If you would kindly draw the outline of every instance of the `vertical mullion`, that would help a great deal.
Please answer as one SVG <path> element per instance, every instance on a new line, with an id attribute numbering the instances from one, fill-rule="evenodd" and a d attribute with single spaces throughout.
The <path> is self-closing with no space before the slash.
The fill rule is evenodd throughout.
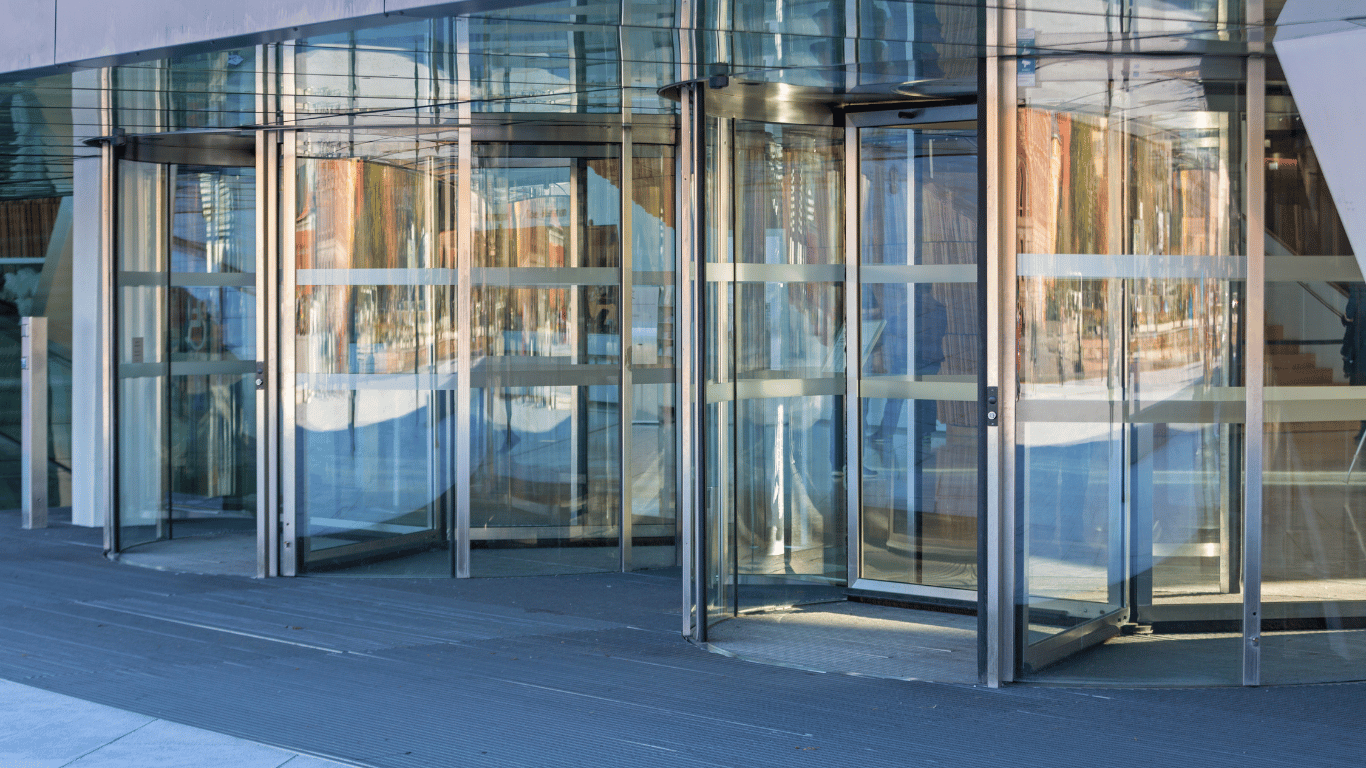
<path id="1" fill-rule="evenodd" d="M 104 526 L 103 546 L 107 553 L 119 550 L 119 533 L 116 516 L 117 482 L 117 418 L 115 413 L 117 401 L 116 352 L 115 335 L 118 331 L 114 302 L 115 244 L 115 218 L 113 213 L 116 169 L 112 140 L 100 144 L 100 219 L 98 301 L 99 334 L 95 367 L 100 398 L 97 408 L 97 417 L 100 421 L 98 455 L 99 478 L 96 487 L 96 515 L 102 515 Z M 100 90 L 100 133 L 104 136 L 113 136 L 113 118 L 112 69 L 105 66 L 99 70 Z"/>
<path id="2" fill-rule="evenodd" d="M 986 110 L 987 173 L 986 220 L 987 243 L 986 302 L 989 308 L 987 328 L 987 381 L 998 384 L 998 425 L 996 439 L 988 441 L 986 523 L 987 527 L 986 598 L 988 640 L 986 682 L 990 687 L 1013 681 L 1020 662 L 1017 640 L 1016 602 L 1025 584 L 1016 555 L 1025 543 L 1017 539 L 1015 487 L 1016 398 L 1018 378 L 1015 335 L 1018 280 L 1016 258 L 1017 165 L 1016 158 L 1017 81 L 1014 58 L 1000 56 L 1006 35 L 1015 35 L 1016 20 L 1012 2 L 988 12 L 988 51 L 997 54 L 988 70 Z"/>
<path id="3" fill-rule="evenodd" d="M 296 353 L 296 331 L 292 322 L 297 315 L 296 260 L 296 233 L 287 230 L 285 222 L 294 222 L 298 206 L 297 173 L 297 132 L 281 133 L 278 220 L 278 301 L 280 322 L 277 339 L 279 377 L 275 386 L 280 405 L 280 495 L 281 517 L 278 529 L 279 576 L 297 576 L 303 555 L 299 550 L 297 494 L 296 412 L 297 408 Z M 286 127 L 293 127 L 295 114 L 295 49 L 293 43 L 280 46 L 281 88 L 281 118 Z"/>
<path id="4" fill-rule="evenodd" d="M 675 199 L 678 245 L 675 263 L 676 296 L 674 325 L 675 353 L 676 452 L 675 477 L 677 518 L 680 526 L 680 561 L 683 567 L 682 592 L 683 602 L 682 629 L 685 636 L 698 641 L 702 641 L 703 581 L 696 571 L 699 561 L 696 556 L 698 532 L 697 505 L 699 480 L 694 460 L 693 412 L 695 396 L 694 357 L 693 344 L 695 311 L 690 282 L 696 226 L 694 207 L 695 140 L 693 114 L 695 85 L 686 85 L 681 88 Z"/>
<path id="5" fill-rule="evenodd" d="M 692 392 L 689 417 L 696 460 L 695 488 L 690 489 L 697 521 L 695 531 L 695 571 L 698 581 L 698 639 L 706 642 L 708 603 L 705 589 L 709 530 L 705 524 L 705 485 L 707 460 L 705 422 L 706 367 L 705 328 L 708 320 L 706 306 L 707 217 L 706 194 L 706 86 L 699 82 L 693 86 L 692 121 L 688 128 L 693 134 L 692 175 L 692 226 L 694 230 L 693 251 L 688 255 L 692 263 L 687 274 L 691 305 L 690 325 L 691 363 L 688 376 Z M 718 150 L 718 164 L 722 153 Z"/>
<path id="6" fill-rule="evenodd" d="M 861 262 L 859 247 L 861 237 L 859 212 L 861 208 L 859 177 L 860 169 L 859 128 L 846 124 L 844 140 L 844 181 L 845 347 L 845 444 L 843 473 L 846 493 L 847 537 L 847 585 L 852 586 L 861 576 L 861 490 L 862 462 L 861 449 L 862 405 L 860 391 L 860 375 L 862 370 L 861 321 L 861 288 L 858 269 Z"/>
<path id="7" fill-rule="evenodd" d="M 456 301 L 457 335 L 457 358 L 455 471 L 456 491 L 456 544 L 455 575 L 459 578 L 470 578 L 471 446 L 472 348 L 472 238 L 473 234 L 472 191 L 473 164 L 472 157 L 470 46 L 469 18 L 456 18 L 456 65 L 458 114 L 457 171 L 458 196 L 455 229 L 457 234 L 456 265 L 457 278 Z"/>
<path id="8" fill-rule="evenodd" d="M 258 129 L 255 133 L 255 205 L 256 209 L 255 248 L 256 289 L 255 318 L 257 379 L 265 378 L 267 387 L 257 386 L 255 393 L 256 479 L 257 577 L 262 578 L 276 574 L 270 554 L 272 511 L 270 474 L 268 470 L 270 452 L 269 429 L 270 400 L 268 393 L 273 377 L 263 375 L 262 367 L 269 358 L 274 346 L 268 340 L 268 307 L 272 306 L 270 291 L 273 282 L 269 267 L 270 198 L 273 178 L 269 174 L 272 133 Z M 267 56 L 270 46 L 258 45 L 256 49 L 255 98 L 256 124 L 261 125 L 268 123 Z M 264 372 L 269 373 L 268 364 Z"/>
<path id="9" fill-rule="evenodd" d="M 620 262 L 621 286 L 618 296 L 620 383 L 618 424 L 620 432 L 619 447 L 620 501 L 619 550 L 621 571 L 632 570 L 633 509 L 631 464 L 632 460 L 634 399 L 631 357 L 634 309 L 633 290 L 633 221 L 634 179 L 632 131 L 629 122 L 622 129 L 621 159 L 619 165 L 620 191 Z M 623 116 L 629 121 L 629 105 L 623 104 Z"/>
<path id="10" fill-rule="evenodd" d="M 1264 139 L 1265 135 L 1265 59 L 1254 54 L 1247 62 L 1246 135 L 1243 152 L 1247 177 L 1245 189 L 1246 255 L 1247 260 L 1245 332 L 1245 382 L 1246 404 L 1244 463 L 1245 513 L 1243 528 L 1243 685 L 1260 685 L 1262 544 L 1263 522 L 1263 466 L 1265 319 Z M 1264 44 L 1261 40 L 1263 12 L 1261 0 L 1250 0 L 1248 7 L 1249 47 L 1259 53 Z"/>
<path id="11" fill-rule="evenodd" d="M 176 181 L 178 166 L 173 163 L 158 166 L 161 195 L 161 206 L 157 211 L 159 223 L 156 239 L 157 253 L 164 289 L 157 304 L 157 327 L 161 337 L 158 341 L 163 361 L 164 371 L 159 388 L 163 423 L 162 434 L 162 485 L 165 516 L 158 519 L 157 538 L 173 539 L 173 469 L 171 456 L 173 443 L 171 402 L 171 336 L 170 332 L 171 260 L 170 256 L 174 228 L 174 211 L 176 203 Z"/>

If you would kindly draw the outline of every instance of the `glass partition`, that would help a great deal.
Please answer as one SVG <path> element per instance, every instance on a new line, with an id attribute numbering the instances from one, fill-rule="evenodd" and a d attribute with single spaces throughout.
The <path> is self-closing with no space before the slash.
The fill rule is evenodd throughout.
<path id="1" fill-rule="evenodd" d="M 346 566 L 377 575 L 450 575 L 451 399 L 455 387 L 454 292 L 450 285 L 454 256 L 449 235 L 454 227 L 453 183 L 427 143 L 406 135 L 308 133 L 298 160 L 295 244 L 295 450 L 296 506 L 302 538 L 299 548 L 306 569 L 316 570 Z"/>
<path id="2" fill-rule="evenodd" d="M 1022 531 L 1020 571 L 1022 672 L 1047 679 L 1236 684 L 1241 678 L 1240 488 L 1242 431 L 1243 237 L 1237 224 L 1242 196 L 1241 98 L 1207 67 L 1204 80 L 1172 78 L 1170 64 L 1129 60 L 1130 78 L 1125 85 L 1102 77 L 1106 61 L 1043 60 L 1017 114 L 1019 223 L 1017 346 L 1019 366 L 1015 498 Z M 1237 81 L 1237 67 L 1223 77 Z"/>
<path id="3" fill-rule="evenodd" d="M 256 534 L 256 334 L 255 169 L 140 163 L 126 160 L 119 163 L 118 317 L 119 549 L 157 540 L 199 535 Z"/>
<path id="4" fill-rule="evenodd" d="M 975 127 L 940 128 L 896 126 L 859 129 L 860 237 L 860 414 L 862 426 L 859 576 L 867 587 L 906 584 L 967 591 L 956 598 L 975 602 L 978 564 L 977 518 L 979 503 L 979 310 L 977 256 L 978 198 L 978 145 Z"/>
<path id="5" fill-rule="evenodd" d="M 294 426 L 293 495 L 305 568 L 316 571 L 345 569 L 349 575 L 454 575 L 465 561 L 472 576 L 586 572 L 675 565 L 677 535 L 674 467 L 674 164 L 672 147 L 640 143 L 624 164 L 622 143 L 469 142 L 469 165 L 461 166 L 461 147 L 473 131 L 466 129 L 309 130 L 298 138 L 294 254 Z M 630 215 L 630 282 L 624 269 L 625 212 Z M 467 275 L 469 304 L 461 305 L 462 275 Z M 458 470 L 467 449 L 468 475 Z"/>
<path id="6" fill-rule="evenodd" d="M 840 597 L 846 578 L 845 450 L 843 407 L 845 352 L 843 210 L 843 131 L 836 129 L 721 119 L 711 145 L 717 202 L 709 208 L 716 249 L 707 270 L 709 449 L 707 456 L 715 525 L 708 537 L 718 557 L 716 587 L 725 593 L 709 617 L 715 621 L 744 610 Z"/>
<path id="7" fill-rule="evenodd" d="M 524 144 L 476 144 L 473 172 L 473 277 L 471 399 L 471 575 L 613 570 L 620 566 L 621 462 L 621 243 L 620 148 L 616 145 L 545 146 Z"/>
<path id="8" fill-rule="evenodd" d="M 1273 60 L 1269 61 L 1266 100 L 1265 205 L 1266 237 L 1266 414 L 1263 479 L 1261 673 L 1265 683 L 1314 682 L 1366 678 L 1366 645 L 1361 638 L 1366 616 L 1366 451 L 1360 450 L 1366 428 L 1366 285 L 1319 161 L 1282 72 Z"/>

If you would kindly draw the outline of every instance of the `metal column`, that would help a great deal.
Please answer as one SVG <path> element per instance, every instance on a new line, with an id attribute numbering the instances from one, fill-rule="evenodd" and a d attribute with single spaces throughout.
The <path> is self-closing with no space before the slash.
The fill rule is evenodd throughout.
<path id="1" fill-rule="evenodd" d="M 46 528 L 48 512 L 48 369 L 48 322 L 46 317 L 22 317 L 21 322 L 21 369 L 22 391 L 21 448 L 22 525 L 24 529 Z"/>

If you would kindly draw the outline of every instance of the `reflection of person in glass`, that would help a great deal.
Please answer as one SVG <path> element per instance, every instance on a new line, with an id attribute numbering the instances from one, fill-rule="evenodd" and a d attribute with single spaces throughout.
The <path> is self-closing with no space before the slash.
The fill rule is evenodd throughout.
<path id="1" fill-rule="evenodd" d="M 1348 298 L 1342 322 L 1345 327 L 1341 350 L 1344 372 L 1350 386 L 1360 386 L 1366 384 L 1366 283 L 1357 282 L 1350 284 Z M 1366 421 L 1363 421 L 1355 439 L 1360 440 L 1366 433 Z"/>
<path id="2" fill-rule="evenodd" d="M 917 284 L 912 287 L 915 313 L 914 370 L 907 371 L 907 348 L 912 345 L 908 333 L 906 289 L 885 289 L 880 313 L 886 324 L 873 354 L 880 355 L 886 374 L 923 376 L 937 374 L 944 359 L 943 343 L 947 330 L 947 313 L 944 304 L 934 297 L 931 284 Z M 904 401 L 895 397 L 886 402 L 879 425 L 868 436 L 875 442 L 889 441 L 898 428 Z M 929 400 L 917 400 L 915 406 L 915 446 L 937 429 L 937 403 Z"/>

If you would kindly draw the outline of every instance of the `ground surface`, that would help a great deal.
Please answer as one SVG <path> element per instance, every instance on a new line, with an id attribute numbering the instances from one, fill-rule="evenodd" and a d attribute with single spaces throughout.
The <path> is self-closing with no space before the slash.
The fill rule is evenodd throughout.
<path id="1" fill-rule="evenodd" d="M 0 514 L 0 678 L 159 719 L 310 755 L 370 766 L 930 766 L 1094 766 L 1119 759 L 1166 765 L 1235 766 L 1359 766 L 1366 748 L 1366 685 L 1171 690 L 1079 689 L 1014 686 L 1001 690 L 812 672 L 709 654 L 680 639 L 678 576 L 670 572 L 476 580 L 315 578 L 260 580 L 228 576 L 179 575 L 109 562 L 102 557 L 98 532 L 59 524 L 45 531 L 20 532 L 17 515 Z"/>

